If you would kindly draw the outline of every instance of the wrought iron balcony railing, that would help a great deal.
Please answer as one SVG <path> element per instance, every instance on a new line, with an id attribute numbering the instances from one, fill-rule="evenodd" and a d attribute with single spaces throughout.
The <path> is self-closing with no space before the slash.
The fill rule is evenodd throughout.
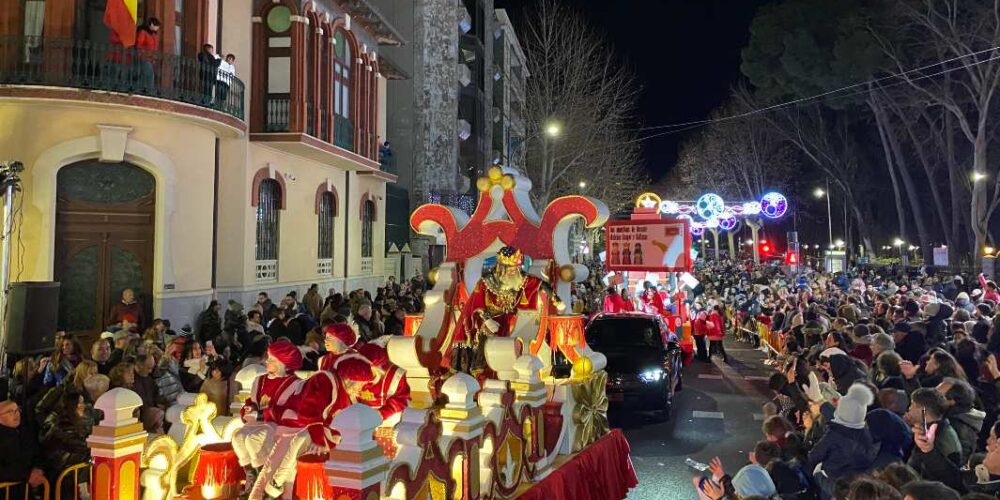
<path id="1" fill-rule="evenodd" d="M 234 75 L 219 71 L 217 66 L 191 58 L 152 51 L 142 51 L 117 45 L 97 43 L 91 41 L 21 36 L 17 37 L 0 37 L 0 84 L 47 86 L 109 91 L 166 99 L 217 110 L 242 120 L 244 116 L 244 83 Z"/>

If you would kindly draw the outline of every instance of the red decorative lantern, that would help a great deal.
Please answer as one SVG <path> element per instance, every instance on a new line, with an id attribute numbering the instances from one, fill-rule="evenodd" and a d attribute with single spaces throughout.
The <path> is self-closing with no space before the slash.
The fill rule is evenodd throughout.
<path id="1" fill-rule="evenodd" d="M 548 319 L 551 343 L 553 350 L 557 348 L 563 353 L 570 362 L 574 362 L 579 356 L 576 349 L 586 345 L 583 330 L 583 317 L 580 315 L 565 315 L 563 316 L 549 316 Z"/>
<path id="2" fill-rule="evenodd" d="M 295 500 L 321 500 L 334 498 L 332 486 L 328 482 L 324 472 L 324 466 L 327 456 L 320 454 L 308 454 L 297 458 L 297 472 L 293 491 Z"/>
<path id="3" fill-rule="evenodd" d="M 423 314 L 414 314 L 410 315 L 406 315 L 404 321 L 404 336 L 411 336 L 415 335 L 421 323 L 423 318 Z"/>
<path id="4" fill-rule="evenodd" d="M 215 443 L 202 446 L 192 484 L 188 492 L 189 498 L 199 498 L 207 500 L 237 498 L 240 490 L 241 482 L 246 478 L 243 468 L 239 466 L 238 459 L 230 443 Z"/>

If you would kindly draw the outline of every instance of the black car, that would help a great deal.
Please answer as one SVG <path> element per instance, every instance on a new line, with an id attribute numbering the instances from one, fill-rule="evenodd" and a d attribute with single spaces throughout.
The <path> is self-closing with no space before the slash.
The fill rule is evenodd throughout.
<path id="1" fill-rule="evenodd" d="M 603 353 L 607 358 L 607 369 L 608 374 L 607 393 L 611 405 L 639 411 L 654 411 L 662 420 L 669 417 L 673 396 L 681 387 L 682 352 L 674 334 L 670 332 L 661 316 L 638 313 L 618 313 L 614 314 L 599 314 L 588 324 L 585 335 L 588 344 L 593 350 Z"/>

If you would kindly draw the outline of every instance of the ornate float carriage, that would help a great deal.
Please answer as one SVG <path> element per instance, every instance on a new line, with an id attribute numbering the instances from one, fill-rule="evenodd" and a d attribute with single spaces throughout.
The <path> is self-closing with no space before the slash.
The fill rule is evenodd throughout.
<path id="1" fill-rule="evenodd" d="M 389 360 L 404 370 L 412 399 L 403 411 L 385 420 L 367 404 L 355 403 L 337 412 L 327 426 L 339 435 L 339 442 L 328 452 L 298 455 L 295 479 L 284 487 L 284 497 L 300 499 L 468 499 L 542 496 L 554 489 L 589 492 L 591 498 L 623 497 L 636 481 L 621 432 L 608 432 L 605 357 L 586 346 L 581 315 L 565 314 L 559 297 L 569 298 L 570 284 L 587 278 L 587 267 L 571 263 L 567 246 L 569 227 L 581 219 L 590 228 L 602 226 L 609 214 L 602 202 L 576 195 L 553 200 L 539 218 L 529 200 L 530 180 L 494 166 L 477 184 L 481 196 L 474 214 L 435 204 L 421 206 L 410 216 L 413 229 L 446 245 L 445 261 L 431 273 L 433 288 L 426 293 L 424 314 L 407 317 L 405 336 L 392 338 L 387 345 Z M 168 412 L 172 432 L 150 440 L 132 414 L 142 402 L 129 390 L 115 388 L 96 402 L 106 416 L 88 441 L 93 449 L 92 488 L 94 498 L 236 498 L 245 478 L 229 443 L 244 423 L 239 417 L 220 417 L 204 395 L 185 395 Z M 243 389 L 232 401 L 233 414 L 238 416 L 256 378 L 264 376 L 264 367 L 250 365 L 235 376 Z M 496 254 L 497 266 L 484 277 L 483 263 Z"/>

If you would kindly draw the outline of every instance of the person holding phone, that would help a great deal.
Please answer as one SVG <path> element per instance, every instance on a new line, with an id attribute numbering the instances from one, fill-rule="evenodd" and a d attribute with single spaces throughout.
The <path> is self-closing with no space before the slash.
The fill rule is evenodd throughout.
<path id="1" fill-rule="evenodd" d="M 915 446 L 908 462 L 924 479 L 941 482 L 958 490 L 962 489 L 961 478 L 953 474 L 953 470 L 960 467 L 962 463 L 962 450 L 958 435 L 944 416 L 947 408 L 947 402 L 944 396 L 933 388 L 921 388 L 912 393 L 910 406 L 903 419 L 912 426 Z"/>

